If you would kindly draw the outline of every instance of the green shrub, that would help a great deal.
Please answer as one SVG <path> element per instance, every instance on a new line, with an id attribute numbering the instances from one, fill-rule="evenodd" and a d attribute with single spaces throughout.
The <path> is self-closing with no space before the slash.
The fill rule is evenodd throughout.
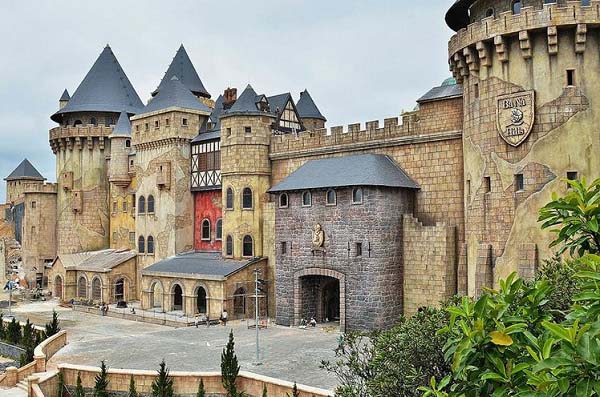
<path id="1" fill-rule="evenodd" d="M 109 383 L 108 378 L 108 369 L 105 363 L 105 361 L 101 361 L 100 372 L 95 378 L 95 384 L 93 393 L 93 397 L 109 397 L 108 388 Z"/>
<path id="2" fill-rule="evenodd" d="M 240 368 L 237 357 L 235 353 L 235 345 L 233 331 L 230 331 L 228 342 L 221 355 L 221 366 L 222 382 L 223 386 L 226 391 L 226 397 L 238 397 L 239 395 L 237 390 L 236 381 Z"/>
<path id="3" fill-rule="evenodd" d="M 55 311 L 53 311 L 52 320 L 46 324 L 45 329 L 45 337 L 48 338 L 59 333 L 61 329 L 60 326 L 60 322 L 58 317 L 58 313 Z"/>
<path id="4" fill-rule="evenodd" d="M 197 397 L 205 397 L 206 393 L 205 391 L 205 387 L 203 381 L 203 380 L 201 377 L 198 389 L 196 396 Z"/>
<path id="5" fill-rule="evenodd" d="M 76 383 L 76 387 L 74 393 L 74 397 L 85 397 L 85 392 L 82 385 L 81 376 L 80 372 L 78 372 L 77 377 Z"/>
<path id="6" fill-rule="evenodd" d="M 138 397 L 138 394 L 136 388 L 135 381 L 133 375 L 131 375 L 130 380 L 129 388 L 127 397 Z"/>
<path id="7" fill-rule="evenodd" d="M 158 375 L 152 384 L 151 389 L 151 393 L 153 397 L 173 397 L 173 379 L 169 375 L 169 370 L 166 366 L 164 359 L 163 359 L 159 366 Z"/>
<path id="8" fill-rule="evenodd" d="M 21 327 L 14 317 L 11 322 L 8 325 L 6 331 L 6 340 L 11 344 L 15 345 L 19 345 L 21 341 L 22 338 Z"/>

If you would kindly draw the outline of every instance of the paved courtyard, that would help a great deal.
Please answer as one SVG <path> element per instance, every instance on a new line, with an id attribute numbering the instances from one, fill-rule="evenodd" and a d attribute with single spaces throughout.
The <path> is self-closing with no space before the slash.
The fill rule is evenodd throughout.
<path id="1" fill-rule="evenodd" d="M 336 384 L 336 378 L 319 368 L 320 361 L 334 358 L 333 350 L 338 344 L 339 332 L 328 332 L 320 328 L 305 330 L 274 326 L 261 330 L 261 366 L 255 366 L 255 330 L 247 328 L 246 323 L 236 322 L 225 327 L 217 326 L 205 327 L 173 328 L 75 312 L 69 309 L 58 308 L 62 328 L 69 331 L 69 344 L 55 355 L 50 365 L 62 362 L 97 366 L 103 358 L 111 368 L 156 369 L 163 358 L 172 371 L 220 371 L 220 354 L 227 342 L 229 330 L 234 329 L 236 351 L 242 370 L 312 386 L 333 390 Z M 23 320 L 28 318 L 37 324 L 43 324 L 50 319 L 55 302 L 19 304 L 14 311 L 16 317 Z"/>

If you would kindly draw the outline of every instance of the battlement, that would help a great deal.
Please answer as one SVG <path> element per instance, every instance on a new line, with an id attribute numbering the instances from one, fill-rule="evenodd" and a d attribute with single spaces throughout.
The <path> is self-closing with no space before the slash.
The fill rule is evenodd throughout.
<path id="1" fill-rule="evenodd" d="M 103 151 L 105 142 L 108 138 L 114 128 L 114 125 L 109 126 L 97 125 L 80 125 L 76 126 L 61 126 L 53 128 L 49 132 L 49 139 L 53 154 L 60 150 L 77 148 L 80 150 L 83 148 L 85 140 L 88 149 L 93 149 L 94 141 L 97 141 L 98 147 Z"/>
<path id="2" fill-rule="evenodd" d="M 519 14 L 514 14 L 510 11 L 504 12 L 493 17 L 489 17 L 473 23 L 457 32 L 449 41 L 449 53 L 451 70 L 459 80 L 480 63 L 486 66 L 489 59 L 485 54 L 494 46 L 501 61 L 508 62 L 508 51 L 503 37 L 514 35 L 518 37 L 524 57 L 531 57 L 529 42 L 529 32 L 546 30 L 548 37 L 548 52 L 555 55 L 558 51 L 557 39 L 558 31 L 557 27 L 571 26 L 576 29 L 575 38 L 578 45 L 576 52 L 584 52 L 586 35 L 588 25 L 597 26 L 600 22 L 600 0 L 592 0 L 590 6 L 583 6 L 580 1 L 568 1 L 565 6 L 556 3 L 544 4 L 542 9 L 531 7 L 524 7 Z"/>
<path id="3" fill-rule="evenodd" d="M 58 183 L 53 183 L 43 182 L 45 183 L 24 182 L 24 186 L 23 190 L 25 194 L 32 193 L 57 193 L 58 187 Z"/>
<path id="4" fill-rule="evenodd" d="M 308 131 L 297 134 L 274 135 L 271 140 L 271 157 L 277 157 L 303 150 L 330 149 L 355 145 L 361 148 L 366 148 L 371 144 L 376 145 L 395 142 L 403 139 L 409 142 L 416 139 L 425 140 L 436 140 L 444 136 L 459 134 L 462 128 L 462 98 L 458 97 L 422 104 L 419 110 L 403 113 L 401 117 L 385 118 L 382 126 L 379 120 L 367 121 L 364 126 L 360 123 L 356 123 L 345 126 L 336 126 Z"/>

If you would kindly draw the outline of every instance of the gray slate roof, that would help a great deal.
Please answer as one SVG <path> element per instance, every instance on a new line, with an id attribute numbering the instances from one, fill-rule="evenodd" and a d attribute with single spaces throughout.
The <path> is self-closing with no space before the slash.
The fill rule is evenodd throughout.
<path id="1" fill-rule="evenodd" d="M 70 100 L 70 96 L 67 89 L 65 89 L 60 98 L 59 101 L 68 101 Z"/>
<path id="2" fill-rule="evenodd" d="M 250 84 L 249 84 L 238 98 L 232 107 L 224 113 L 254 113 L 259 111 L 257 105 L 257 101 L 258 97 L 259 97 Z"/>
<path id="3" fill-rule="evenodd" d="M 448 26 L 455 31 L 457 31 L 468 26 L 470 22 L 469 12 L 469 8 L 474 4 L 476 0 L 456 0 L 454 4 L 450 8 L 446 14 L 445 19 Z"/>
<path id="4" fill-rule="evenodd" d="M 44 181 L 45 179 L 37 170 L 27 159 L 24 159 L 10 175 L 3 180 L 8 181 L 23 179 Z"/>
<path id="5" fill-rule="evenodd" d="M 184 86 L 177 76 L 173 76 L 168 83 L 163 84 L 160 90 L 154 98 L 153 97 L 140 114 L 143 114 L 166 109 L 173 107 L 178 107 L 186 109 L 202 111 L 208 114 L 211 112 L 211 109 L 199 101 L 185 85 Z"/>
<path id="6" fill-rule="evenodd" d="M 462 85 L 456 84 L 449 85 L 449 81 L 446 80 L 441 86 L 433 88 L 420 98 L 416 102 L 420 103 L 450 98 L 457 97 L 461 97 L 463 94 L 463 89 Z"/>
<path id="7" fill-rule="evenodd" d="M 70 99 L 66 106 L 50 117 L 53 121 L 60 122 L 64 114 L 76 112 L 110 112 L 119 113 L 124 110 L 131 114 L 137 114 L 144 106 L 136 92 L 109 46 L 107 45 Z"/>
<path id="8" fill-rule="evenodd" d="M 114 268 L 131 259 L 136 257 L 136 252 L 131 250 L 125 250 L 105 249 L 105 250 L 86 252 L 71 254 L 63 254 L 58 256 L 65 268 L 84 271 L 107 272 Z"/>
<path id="9" fill-rule="evenodd" d="M 320 119 L 324 121 L 327 121 L 325 117 L 321 113 L 307 90 L 300 93 L 300 98 L 296 106 L 298 113 L 301 118 L 309 118 Z"/>
<path id="10" fill-rule="evenodd" d="M 282 113 L 287 103 L 291 98 L 291 93 L 284 93 L 277 95 L 268 97 L 267 99 L 269 103 L 270 111 L 274 114 L 278 115 Z M 279 112 L 276 110 L 279 109 Z"/>
<path id="11" fill-rule="evenodd" d="M 131 136 L 131 125 L 129 117 L 127 113 L 128 112 L 122 111 L 114 128 L 111 134 L 111 136 L 120 135 Z"/>
<path id="12" fill-rule="evenodd" d="M 197 143 L 220 139 L 221 135 L 221 131 L 219 130 L 214 130 L 212 131 L 199 133 L 191 142 L 193 143 Z"/>
<path id="13" fill-rule="evenodd" d="M 210 98 L 210 95 L 205 88 L 188 55 L 182 43 L 159 85 L 152 95 L 156 96 L 159 91 L 165 87 L 172 78 L 173 76 L 177 76 L 182 83 L 191 91 L 196 95 Z"/>
<path id="14" fill-rule="evenodd" d="M 180 254 L 160 261 L 142 270 L 142 274 L 155 273 L 168 273 L 185 275 L 208 276 L 223 278 L 251 264 L 261 260 L 261 258 L 255 258 L 249 261 L 239 261 L 221 258 L 221 252 L 189 252 L 191 253 Z"/>
<path id="15" fill-rule="evenodd" d="M 309 161 L 291 174 L 278 185 L 268 191 L 272 193 L 287 191 L 340 187 L 361 186 L 376 186 L 402 188 L 419 189 L 418 185 L 392 159 L 385 155 L 369 154 L 347 156 Z"/>

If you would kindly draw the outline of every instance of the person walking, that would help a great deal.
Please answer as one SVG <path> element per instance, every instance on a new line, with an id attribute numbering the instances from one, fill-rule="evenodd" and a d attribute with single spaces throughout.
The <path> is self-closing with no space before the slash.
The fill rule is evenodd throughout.
<path id="1" fill-rule="evenodd" d="M 196 314 L 194 320 L 194 324 L 196 329 L 198 328 L 199 322 L 199 316 L 200 315 Z"/>
<path id="2" fill-rule="evenodd" d="M 228 317 L 228 313 L 226 309 L 224 309 L 222 313 L 221 320 L 223 324 L 223 326 L 226 326 L 227 324 Z"/>

